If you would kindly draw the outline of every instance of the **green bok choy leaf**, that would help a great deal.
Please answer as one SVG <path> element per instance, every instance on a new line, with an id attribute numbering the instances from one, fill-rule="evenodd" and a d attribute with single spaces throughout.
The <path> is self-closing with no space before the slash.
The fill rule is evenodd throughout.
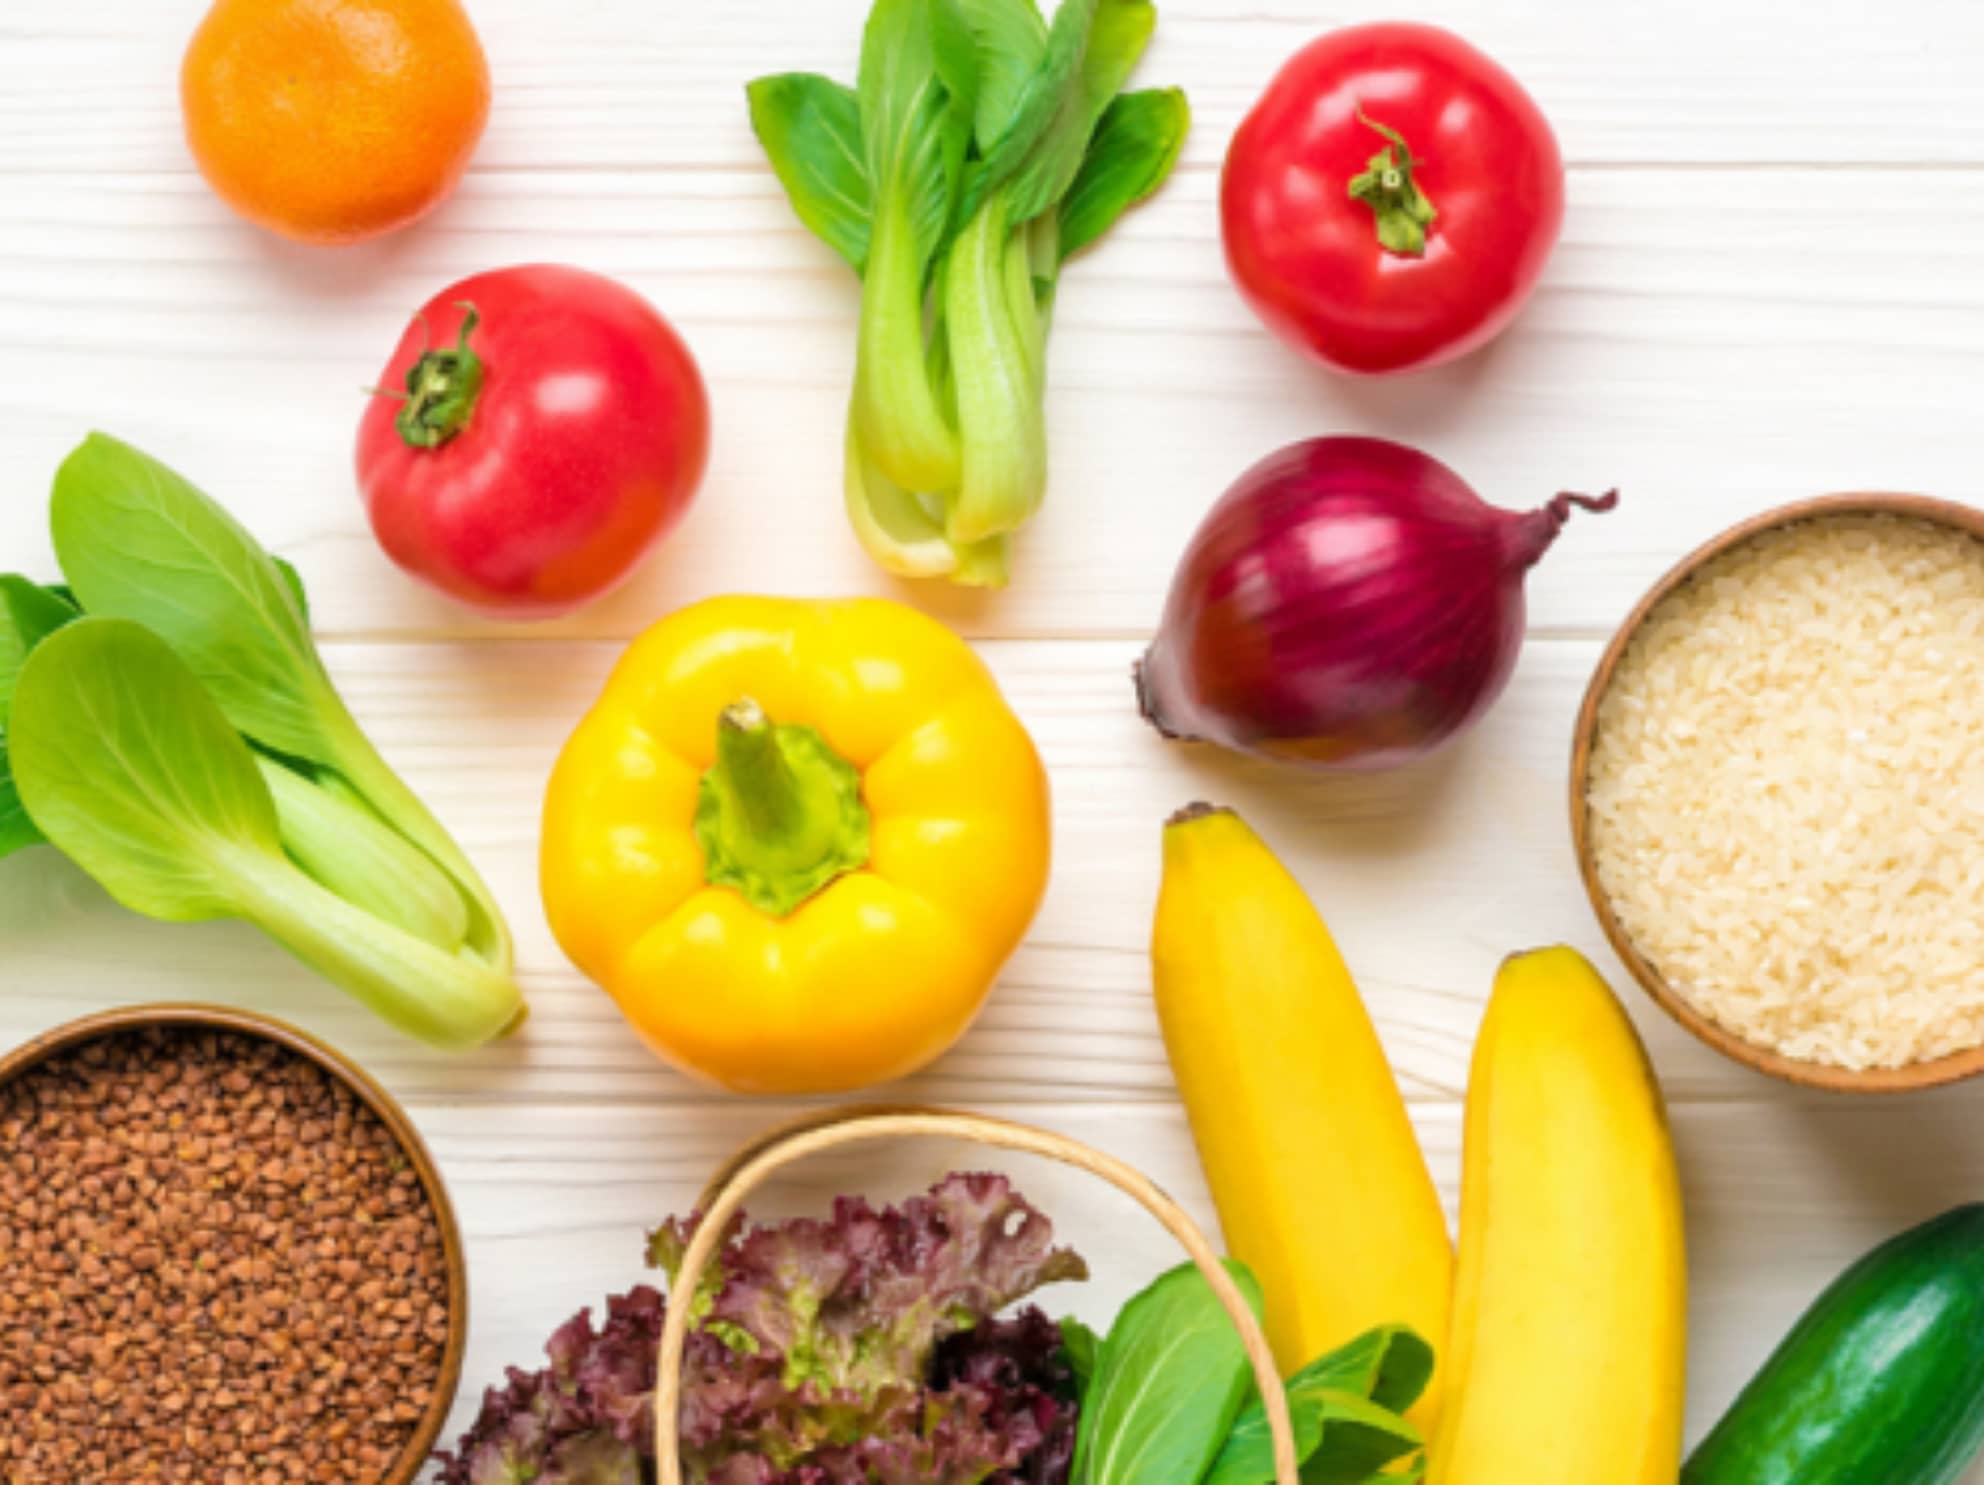
<path id="1" fill-rule="evenodd" d="M 1361 1485 L 1370 1480 L 1404 1481 L 1423 1460 L 1424 1439 L 1402 1415 L 1419 1398 L 1434 1371 L 1434 1350 L 1409 1327 L 1392 1326 L 1375 1329 L 1311 1363 L 1286 1381 L 1285 1388 L 1300 1455 L 1303 1485 Z M 1275 1485 L 1272 1444 L 1264 1405 L 1257 1399 L 1240 1416 L 1203 1485 Z M 1411 1459 L 1413 1464 L 1400 1474 L 1397 1463 Z"/>
<path id="2" fill-rule="evenodd" d="M 452 878 L 469 908 L 471 949 L 508 973 L 512 952 L 508 931 L 490 892 L 454 841 L 376 752 L 334 688 L 313 643 L 299 585 L 224 508 L 158 461 L 111 437 L 94 433 L 58 470 L 51 502 L 51 524 L 57 559 L 82 608 L 91 615 L 130 619 L 157 633 L 191 669 L 238 731 L 264 749 L 337 777 Z"/>
<path id="3" fill-rule="evenodd" d="M 398 1027 L 440 1046 L 471 1046 L 503 1032 L 518 1015 L 520 1000 L 508 976 L 469 954 L 437 947 L 356 906 L 310 877 L 285 853 L 274 799 L 255 755 L 187 665 L 154 632 L 127 620 L 87 617 L 44 639 L 21 669 L 11 710 L 10 743 L 16 778 L 28 810 L 47 837 L 127 908 L 170 922 L 244 917 Z"/>
<path id="4" fill-rule="evenodd" d="M 1250 1364 L 1236 1328 L 1202 1274 L 1189 1263 L 1168 1272 L 1125 1304 L 1105 1337 L 1083 1400 L 1072 1473 L 1072 1485 L 1198 1485 L 1212 1466 L 1254 1388 Z M 1244 1266 L 1230 1260 L 1225 1265 L 1257 1319 L 1264 1307 L 1259 1283 Z"/>
<path id="5" fill-rule="evenodd" d="M 1068 1357 L 1080 1380 L 1081 1410 L 1072 1476 L 1073 1485 L 1274 1485 L 1276 1474 L 1268 1418 L 1240 1338 L 1208 1282 L 1189 1264 L 1170 1271 L 1127 1303 L 1103 1340 L 1064 1327 Z M 1419 1396 L 1433 1373 L 1434 1352 L 1414 1331 L 1397 1326 L 1375 1329 L 1311 1363 L 1284 1384 L 1303 1485 L 1409 1485 L 1423 1466 L 1423 1439 L 1401 1415 Z M 1230 1260 L 1225 1265 L 1258 1319 L 1261 1309 L 1261 1288 L 1246 1267 Z"/>
<path id="6" fill-rule="evenodd" d="M 55 484 L 51 518 L 65 589 L 0 576 L 0 854 L 45 840 L 65 853 L 127 907 L 171 922 L 235 916 L 251 921 L 398 1027 L 443 1047 L 474 1046 L 511 1028 L 523 1015 L 508 931 L 491 894 L 453 840 L 376 753 L 337 694 L 310 637 L 303 582 L 206 496 L 157 461 L 115 440 L 95 434 L 64 463 Z"/>
<path id="7" fill-rule="evenodd" d="M 12 774 L 5 724 L 16 680 L 27 656 L 41 640 L 78 617 L 76 608 L 64 594 L 14 574 L 0 575 L 0 859 L 45 840 L 21 802 Z"/>

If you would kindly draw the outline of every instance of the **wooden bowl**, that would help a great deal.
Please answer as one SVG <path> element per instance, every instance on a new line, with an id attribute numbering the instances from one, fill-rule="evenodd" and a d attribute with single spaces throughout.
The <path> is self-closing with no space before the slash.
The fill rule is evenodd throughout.
<path id="1" fill-rule="evenodd" d="M 1950 1084 L 1984 1072 L 1984 1046 L 1901 1067 L 1859 1070 L 1791 1058 L 1746 1040 L 1699 1012 L 1642 956 L 1621 925 L 1597 873 L 1590 836 L 1587 794 L 1599 705 L 1630 642 L 1653 609 L 1706 564 L 1761 532 L 1814 517 L 1884 514 L 1923 519 L 1984 539 L 1984 510 L 1922 496 L 1886 493 L 1850 493 L 1819 497 L 1779 507 L 1731 527 L 1688 554 L 1655 584 L 1624 622 L 1601 657 L 1583 700 L 1574 729 L 1569 794 L 1572 834 L 1582 881 L 1608 941 L 1636 980 L 1665 1012 L 1705 1043 L 1739 1063 L 1801 1086 L 1851 1093 L 1896 1093 Z"/>
<path id="2" fill-rule="evenodd" d="M 306 1033 L 272 1017 L 228 1007 L 189 1003 L 161 1003 L 124 1007 L 93 1014 L 60 1026 L 0 1056 L 0 1085 L 49 1059 L 103 1037 L 155 1028 L 188 1028 L 227 1032 L 273 1042 L 316 1065 L 353 1092 L 386 1128 L 414 1167 L 440 1232 L 447 1275 L 448 1329 L 434 1395 L 396 1461 L 377 1481 L 353 1481 L 351 1485 L 412 1485 L 424 1469 L 450 1413 L 462 1374 L 468 1327 L 468 1287 L 464 1249 L 458 1221 L 434 1159 L 402 1108 L 372 1077 L 340 1053 Z"/>

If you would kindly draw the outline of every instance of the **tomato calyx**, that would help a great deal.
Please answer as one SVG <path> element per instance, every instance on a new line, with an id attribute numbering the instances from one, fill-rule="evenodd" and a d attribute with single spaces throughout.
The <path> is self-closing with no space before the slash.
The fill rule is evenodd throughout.
<path id="1" fill-rule="evenodd" d="M 1383 137 L 1387 144 L 1370 158 L 1366 170 L 1351 179 L 1347 190 L 1351 198 L 1366 202 L 1373 210 L 1379 243 L 1384 250 L 1401 256 L 1418 257 L 1425 255 L 1426 230 L 1436 218 L 1437 210 L 1413 178 L 1417 162 L 1401 133 L 1368 117 L 1360 107 L 1356 114 L 1359 121 Z"/>
<path id="2" fill-rule="evenodd" d="M 470 348 L 470 337 L 480 320 L 474 304 L 460 304 L 465 315 L 454 347 L 426 350 L 407 372 L 405 399 L 394 424 L 400 436 L 409 446 L 433 450 L 461 432 L 469 423 L 486 374 L 485 362 Z"/>

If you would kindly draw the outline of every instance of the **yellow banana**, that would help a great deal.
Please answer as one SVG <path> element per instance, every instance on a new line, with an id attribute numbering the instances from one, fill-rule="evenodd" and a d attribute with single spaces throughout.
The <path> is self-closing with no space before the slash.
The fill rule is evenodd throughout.
<path id="1" fill-rule="evenodd" d="M 1253 1269 L 1266 1291 L 1268 1332 L 1283 1370 L 1292 1371 L 1377 1324 L 1408 1323 L 1437 1346 L 1447 1331 L 1454 1259 L 1444 1215 L 1378 1037 L 1326 926 L 1297 883 L 1239 816 L 1196 805 L 1173 819 L 1165 830 L 1164 874 L 1152 941 L 1155 989 L 1164 1035 L 1231 1254 Z M 1438 1377 L 1411 1417 L 1428 1429 L 1437 1411 Z"/>
<path id="2" fill-rule="evenodd" d="M 1502 965 L 1475 1049 L 1467 1098 L 1458 1281 L 1447 1367 L 1449 1398 L 1433 1447 L 1427 1485 L 1674 1485 L 1679 1467 L 1685 1344 L 1686 1280 L 1680 1194 L 1659 1088 L 1631 1023 L 1603 979 L 1577 951 L 1557 947 L 1515 956 Z"/>

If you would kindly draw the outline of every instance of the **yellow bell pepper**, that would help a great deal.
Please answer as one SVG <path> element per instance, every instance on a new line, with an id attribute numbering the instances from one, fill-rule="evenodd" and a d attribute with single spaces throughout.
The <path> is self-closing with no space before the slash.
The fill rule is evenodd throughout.
<path id="1" fill-rule="evenodd" d="M 1048 782 L 1032 742 L 971 649 L 942 625 L 900 604 L 878 600 L 817 602 L 741 597 L 701 602 L 658 623 L 632 645 L 560 756 L 549 786 L 539 867 L 549 924 L 572 961 L 611 994 L 630 1023 L 657 1052 L 686 1071 L 739 1092 L 782 1093 L 846 1091 L 908 1074 L 945 1052 L 969 1025 L 1036 912 L 1050 867 Z"/>

